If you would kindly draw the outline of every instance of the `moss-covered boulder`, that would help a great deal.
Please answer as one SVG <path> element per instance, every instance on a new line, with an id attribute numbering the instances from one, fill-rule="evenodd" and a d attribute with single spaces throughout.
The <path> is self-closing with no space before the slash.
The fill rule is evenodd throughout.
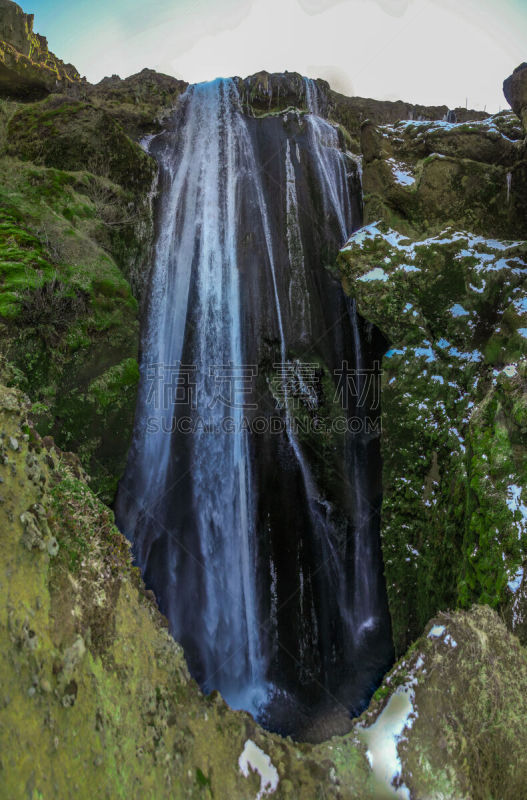
<path id="1" fill-rule="evenodd" d="M 25 14 L 17 4 L 8 0 L 0 0 L 0 96 L 21 99 L 34 99 L 44 97 L 52 91 L 67 89 L 82 84 L 81 77 L 73 65 L 66 64 L 49 51 L 46 38 L 33 31 L 34 16 Z"/>
<path id="2" fill-rule="evenodd" d="M 459 123 L 406 121 L 379 127 L 367 122 L 362 128 L 361 145 L 364 156 L 364 175 L 363 182 L 366 223 L 381 218 L 403 232 L 436 231 L 449 223 L 481 234 L 505 237 L 527 236 L 527 225 L 524 211 L 527 194 L 525 147 L 521 129 L 512 113 L 503 113 L 479 122 Z"/>
<path id="3" fill-rule="evenodd" d="M 527 450 L 524 383 L 527 372 L 527 247 L 525 242 L 504 242 L 453 230 L 425 239 L 407 238 L 382 223 L 369 225 L 353 235 L 338 260 L 345 289 L 356 298 L 359 312 L 382 330 L 391 345 L 383 360 L 382 420 L 383 484 L 382 536 L 388 590 L 396 648 L 400 654 L 419 633 L 429 617 L 441 608 L 481 602 L 505 609 L 517 602 L 518 576 L 527 555 L 524 506 L 527 481 Z M 517 606 L 515 630 L 526 612 Z"/>

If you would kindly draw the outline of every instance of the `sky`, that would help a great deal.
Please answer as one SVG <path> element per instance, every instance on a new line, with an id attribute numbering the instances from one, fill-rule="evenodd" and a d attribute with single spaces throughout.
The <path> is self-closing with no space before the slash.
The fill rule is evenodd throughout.
<path id="1" fill-rule="evenodd" d="M 48 38 L 50 49 L 65 61 L 73 63 L 92 83 L 111 73 L 125 77 L 147 67 L 175 76 L 191 83 L 236 75 L 244 77 L 263 69 L 274 72 L 297 71 L 309 77 L 327 79 L 334 89 L 345 94 L 433 105 L 462 106 L 494 112 L 507 106 L 501 84 L 517 65 L 527 60 L 527 0 L 149 0 L 18 0 L 27 13 L 35 13 L 35 30 Z"/>

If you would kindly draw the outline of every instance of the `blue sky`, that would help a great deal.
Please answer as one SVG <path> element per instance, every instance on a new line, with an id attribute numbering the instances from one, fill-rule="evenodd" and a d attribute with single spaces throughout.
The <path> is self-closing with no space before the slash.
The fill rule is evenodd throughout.
<path id="1" fill-rule="evenodd" d="M 398 99 L 429 104 L 464 105 L 494 111 L 506 105 L 501 90 L 502 81 L 519 63 L 527 59 L 527 0 L 159 0 L 149 3 L 142 0 L 28 0 L 21 4 L 26 12 L 35 14 L 35 30 L 47 36 L 52 50 L 66 61 L 71 61 L 93 83 L 110 74 L 130 75 L 146 66 L 195 82 L 220 76 L 247 75 L 264 68 L 270 71 L 296 70 L 311 77 L 325 77 L 337 91 L 382 99 Z"/>

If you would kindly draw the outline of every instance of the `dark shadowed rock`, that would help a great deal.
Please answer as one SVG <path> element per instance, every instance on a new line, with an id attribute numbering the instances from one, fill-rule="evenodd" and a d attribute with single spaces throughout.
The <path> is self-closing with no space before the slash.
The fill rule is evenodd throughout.
<path id="1" fill-rule="evenodd" d="M 527 132 L 527 63 L 524 62 L 514 70 L 513 74 L 504 81 L 503 90 L 505 96 L 512 109 L 522 120 L 524 128 Z"/>

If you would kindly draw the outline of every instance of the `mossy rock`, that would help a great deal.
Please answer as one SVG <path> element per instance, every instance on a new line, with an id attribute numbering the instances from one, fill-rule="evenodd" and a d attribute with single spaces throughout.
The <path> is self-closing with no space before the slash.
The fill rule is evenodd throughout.
<path id="1" fill-rule="evenodd" d="M 458 124 L 439 122 L 409 121 L 378 127 L 366 122 L 361 128 L 361 143 L 364 159 L 365 222 L 370 222 L 381 217 L 391 225 L 407 231 L 435 232 L 449 224 L 488 236 L 514 237 L 527 235 L 527 229 L 523 210 L 527 187 L 525 175 L 525 146 L 512 114 L 500 114 L 483 121 Z"/>
<path id="2" fill-rule="evenodd" d="M 344 287 L 356 299 L 359 312 L 380 328 L 391 345 L 383 360 L 382 426 L 383 486 L 382 533 L 385 568 L 396 650 L 401 653 L 437 610 L 482 601 L 505 611 L 516 601 L 509 588 L 527 556 L 527 538 L 523 530 L 521 488 L 527 485 L 525 458 L 527 444 L 521 389 L 527 354 L 527 288 L 525 281 L 526 243 L 491 240 L 450 229 L 430 238 L 408 238 L 380 223 L 368 226 L 353 235 L 338 260 Z M 511 486 L 519 487 L 513 503 Z"/>
<path id="3" fill-rule="evenodd" d="M 8 130 L 8 153 L 39 164 L 71 171 L 84 170 L 109 179 L 135 194 L 147 194 L 151 187 L 156 171 L 155 162 L 125 134 L 121 126 L 106 111 L 91 104 L 60 95 L 54 95 L 44 101 L 24 107 L 11 118 Z"/>
<path id="4" fill-rule="evenodd" d="M 101 217 L 128 212 L 121 188 L 89 173 L 76 173 L 24 164 L 4 157 L 0 162 L 3 179 L 0 197 L 4 204 L 0 214 L 0 338 L 3 350 L 17 370 L 16 381 L 36 402 L 35 420 L 41 434 L 52 433 L 63 447 L 77 449 L 94 479 L 94 488 L 110 503 L 124 465 L 134 414 L 137 379 L 131 380 L 127 365 L 136 364 L 139 339 L 138 303 L 116 262 L 105 249 L 117 245 L 121 264 L 138 273 L 150 247 L 148 215 L 144 221 L 143 241 L 133 234 L 133 230 L 109 227 Z M 94 382 L 101 389 L 93 395 L 90 388 Z M 131 238 L 125 250 L 123 237 L 126 233 Z M 119 385 L 119 369 L 125 383 Z M 104 398 L 104 386 L 110 393 Z"/>

